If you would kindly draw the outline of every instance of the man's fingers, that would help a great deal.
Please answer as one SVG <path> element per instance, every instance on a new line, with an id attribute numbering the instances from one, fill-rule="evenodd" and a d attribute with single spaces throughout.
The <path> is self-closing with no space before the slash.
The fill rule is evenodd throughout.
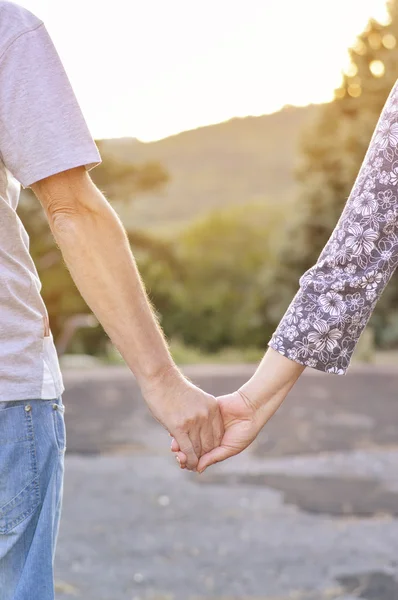
<path id="1" fill-rule="evenodd" d="M 224 427 L 220 413 L 217 413 L 210 425 L 206 423 L 205 427 L 202 427 L 199 434 L 199 438 L 194 437 L 193 432 L 189 433 L 195 453 L 199 457 L 209 452 L 214 448 L 219 446 L 224 435 Z M 179 453 L 181 449 L 176 439 L 170 434 L 172 438 L 171 445 L 170 447 L 172 452 Z M 200 444 L 195 444 L 195 439 L 200 439 Z"/>
<path id="2" fill-rule="evenodd" d="M 212 450 L 215 446 L 214 440 L 213 429 L 212 424 L 206 424 L 200 429 L 201 449 L 202 451 L 200 456 L 204 455 Z"/>
<path id="3" fill-rule="evenodd" d="M 198 457 L 194 449 L 193 445 L 189 436 L 187 433 L 180 433 L 175 435 L 176 442 L 179 446 L 180 450 L 186 457 L 186 467 L 190 470 L 196 470 L 198 462 Z"/>
<path id="4" fill-rule="evenodd" d="M 225 460 L 230 457 L 234 455 L 234 453 L 231 448 L 220 446 L 201 457 L 201 458 L 197 467 L 197 471 L 202 474 L 205 469 L 214 464 Z"/>
<path id="5" fill-rule="evenodd" d="M 195 454 L 198 460 L 204 453 L 202 450 L 202 445 L 200 435 L 200 431 L 197 427 L 188 432 L 189 438 Z M 181 451 L 185 452 L 182 447 Z"/>

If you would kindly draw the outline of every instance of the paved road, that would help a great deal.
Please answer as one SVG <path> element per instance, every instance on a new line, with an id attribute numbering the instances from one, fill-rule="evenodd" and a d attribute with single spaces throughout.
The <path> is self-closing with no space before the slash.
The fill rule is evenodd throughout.
<path id="1" fill-rule="evenodd" d="M 64 508 L 56 560 L 57 600 L 314 600 L 398 600 L 398 371 L 353 367 L 345 378 L 308 371 L 300 380 L 294 391 L 247 452 L 200 475 L 178 471 L 170 452 L 168 434 L 150 417 L 129 371 L 119 367 L 99 371 L 65 372 L 67 444 Z M 185 370 L 191 379 L 215 395 L 232 391 L 252 374 L 252 366 L 232 367 L 198 367 Z"/>

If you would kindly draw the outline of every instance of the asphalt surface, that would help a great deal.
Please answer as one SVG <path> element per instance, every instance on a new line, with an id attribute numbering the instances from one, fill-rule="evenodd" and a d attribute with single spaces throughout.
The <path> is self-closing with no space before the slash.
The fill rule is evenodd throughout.
<path id="1" fill-rule="evenodd" d="M 150 415 L 127 368 L 64 372 L 67 439 L 64 505 L 56 558 L 57 600 L 355 600 L 398 600 L 398 369 L 354 368 L 344 377 L 307 370 L 287 400 L 246 452 L 199 475 L 180 471 L 169 449 L 170 437 Z M 231 392 L 252 374 L 253 366 L 186 368 L 186 372 L 194 382 L 215 395 Z"/>

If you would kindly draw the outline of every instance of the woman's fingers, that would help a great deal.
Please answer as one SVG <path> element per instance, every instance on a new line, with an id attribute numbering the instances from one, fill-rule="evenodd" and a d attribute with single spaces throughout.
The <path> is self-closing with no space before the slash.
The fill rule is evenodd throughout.
<path id="1" fill-rule="evenodd" d="M 175 439 L 176 438 L 173 438 L 171 444 L 171 451 L 176 452 L 178 452 L 180 449 L 179 445 Z"/>
<path id="2" fill-rule="evenodd" d="M 198 463 L 199 458 L 195 451 L 195 450 L 189 435 L 186 433 L 180 433 L 176 435 L 175 440 L 179 447 L 181 452 L 186 458 L 185 466 L 190 470 L 195 470 Z M 181 461 L 180 453 L 178 455 Z"/>
<path id="3" fill-rule="evenodd" d="M 174 454 L 175 452 L 175 457 L 179 464 L 182 469 L 186 468 L 187 461 L 187 457 L 184 453 L 180 451 L 180 449 L 179 445 L 175 439 L 176 438 L 173 438 L 171 444 L 171 450 Z"/>
<path id="4" fill-rule="evenodd" d="M 175 453 L 176 460 L 177 460 L 181 469 L 185 469 L 186 467 L 187 462 L 187 458 L 185 454 L 181 452 L 176 452 L 178 453 Z"/>

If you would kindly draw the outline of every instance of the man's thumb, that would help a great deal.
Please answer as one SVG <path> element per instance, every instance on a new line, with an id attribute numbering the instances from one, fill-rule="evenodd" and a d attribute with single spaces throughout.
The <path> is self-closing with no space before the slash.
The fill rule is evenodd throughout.
<path id="1" fill-rule="evenodd" d="M 216 448 L 205 454 L 201 457 L 197 466 L 197 472 L 201 473 L 207 468 L 212 465 L 225 460 L 234 454 L 229 447 L 220 446 Z"/>

